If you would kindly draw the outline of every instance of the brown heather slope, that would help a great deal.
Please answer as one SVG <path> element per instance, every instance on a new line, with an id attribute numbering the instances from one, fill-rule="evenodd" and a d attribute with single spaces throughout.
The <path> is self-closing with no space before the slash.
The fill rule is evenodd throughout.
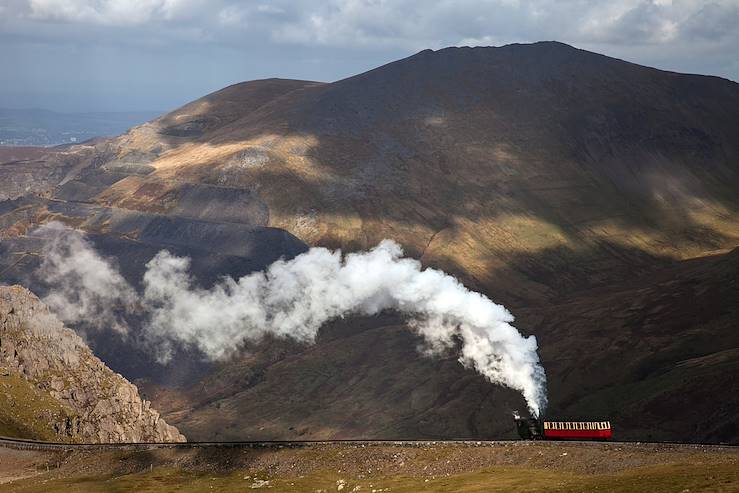
<path id="1" fill-rule="evenodd" d="M 63 148 L 19 147 L 6 147 L 0 146 L 0 194 L 0 200 L 15 199 L 24 195 L 35 194 L 46 194 L 58 184 L 66 179 L 74 177 L 81 167 L 86 165 L 91 154 L 92 146 L 88 145 L 79 145 L 70 150 Z"/>
<path id="2" fill-rule="evenodd" d="M 401 242 L 411 256 L 459 276 L 465 284 L 510 307 L 524 333 L 536 333 L 551 385 L 551 414 L 614 417 L 624 437 L 737 441 L 737 384 L 729 377 L 737 367 L 736 253 L 727 253 L 739 245 L 739 85 L 723 79 L 658 71 L 552 42 L 494 48 L 452 48 L 423 52 L 357 76 L 329 84 L 272 79 L 233 85 L 84 152 L 76 175 L 45 189 L 50 198 L 26 196 L 0 206 L 0 227 L 7 238 L 0 246 L 0 271 L 6 279 L 26 281 L 37 261 L 38 241 L 28 234 L 35 224 L 56 218 L 91 232 L 98 247 L 117 258 L 126 275 L 134 280 L 156 249 L 175 246 L 191 256 L 197 276 L 207 284 L 220 273 L 240 275 L 283 255 L 294 256 L 307 244 L 362 250 L 387 237 Z M 495 437 L 511 432 L 509 411 L 523 407 L 520 397 L 460 368 L 453 356 L 438 362 L 417 355 L 416 342 L 392 313 L 372 320 L 348 320 L 323 329 L 317 345 L 307 349 L 269 340 L 232 363 L 183 371 L 195 358 L 164 368 L 148 363 L 113 339 L 93 341 L 96 353 L 128 377 L 152 379 L 146 391 L 193 438 L 390 437 Z"/>
<path id="3" fill-rule="evenodd" d="M 550 415 L 573 419 L 588 416 L 606 416 L 614 422 L 618 439 L 632 440 L 739 441 L 737 422 L 739 358 L 739 249 L 730 254 L 684 262 L 641 279 L 564 298 L 561 303 L 518 310 L 518 324 L 537 335 L 550 382 Z M 192 439 L 352 438 L 369 436 L 389 439 L 411 437 L 441 438 L 445 437 L 468 438 L 514 437 L 509 418 L 513 410 L 523 409 L 516 393 L 486 384 L 482 378 L 462 369 L 452 355 L 439 361 L 423 357 L 416 350 L 421 341 L 394 321 L 381 318 L 354 322 L 350 331 L 335 323 L 326 327 L 317 345 L 285 357 L 275 357 L 273 345 L 255 348 L 254 355 L 225 366 L 192 390 L 184 400 L 174 401 L 168 393 L 151 396 L 169 421 L 186 431 Z"/>
<path id="4" fill-rule="evenodd" d="M 720 79 L 661 72 L 553 43 L 502 47 L 428 51 L 334 84 L 305 85 L 260 105 L 243 105 L 240 119 L 223 118 L 216 105 L 211 120 L 228 122 L 205 128 L 186 143 L 177 144 L 150 163 L 154 173 L 123 179 L 96 197 L 96 202 L 143 210 L 175 211 L 178 192 L 190 182 L 251 189 L 269 210 L 269 224 L 289 231 L 308 243 L 356 249 L 371 246 L 387 236 L 400 241 L 414 255 L 462 276 L 467 283 L 517 302 L 547 299 L 564 290 L 600 282 L 605 271 L 609 281 L 626 267 L 643 272 L 664 260 L 689 258 L 738 245 L 739 229 L 736 212 L 739 89 L 735 83 Z M 170 133 L 169 121 L 203 121 L 202 113 L 187 107 L 158 122 L 160 132 Z M 125 154 L 149 148 L 148 140 L 135 131 L 122 139 Z M 246 92 L 276 81 L 263 81 L 243 86 Z"/>

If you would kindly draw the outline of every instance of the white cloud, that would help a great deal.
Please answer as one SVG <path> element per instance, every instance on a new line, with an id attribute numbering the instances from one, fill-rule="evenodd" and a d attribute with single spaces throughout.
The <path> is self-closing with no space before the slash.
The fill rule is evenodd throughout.
<path id="1" fill-rule="evenodd" d="M 219 23 L 224 26 L 244 26 L 246 22 L 247 12 L 242 8 L 238 6 L 228 6 L 219 11 L 218 16 Z"/>
<path id="2" fill-rule="evenodd" d="M 42 21 L 58 21 L 83 24 L 98 24 L 112 26 L 119 26 L 136 25 L 164 21 L 173 21 L 194 13 L 201 13 L 208 8 L 208 2 L 196 0 L 29 0 L 30 18 Z"/>
<path id="3" fill-rule="evenodd" d="M 493 36 L 489 35 L 487 35 L 477 38 L 464 38 L 455 44 L 462 46 L 492 46 L 496 45 L 501 44 L 501 40 Z"/>
<path id="4" fill-rule="evenodd" d="M 278 15 L 286 13 L 283 8 L 273 5 L 265 4 L 261 4 L 257 6 L 256 10 L 261 13 Z"/>
<path id="5" fill-rule="evenodd" d="M 191 23 L 205 30 L 220 26 L 242 27 L 252 15 L 259 19 L 252 30 L 257 35 L 268 35 L 272 41 L 306 45 L 355 46 L 388 45 L 406 48 L 432 44 L 447 45 L 461 41 L 531 41 L 545 39 L 561 39 L 582 43 L 668 44 L 691 36 L 714 40 L 724 37 L 736 37 L 736 24 L 739 8 L 739 0 L 717 0 L 708 3 L 691 0 L 634 0 L 582 2 L 578 0 L 544 0 L 529 2 L 506 0 L 444 0 L 437 2 L 414 0 L 338 0 L 320 1 L 298 0 L 274 0 L 257 3 L 229 0 L 10 0 L 7 15 L 25 17 L 38 22 L 59 22 L 113 26 Z M 160 35 L 167 36 L 166 29 Z"/>
<path id="6" fill-rule="evenodd" d="M 690 51 L 690 45 L 696 41 L 730 46 L 739 39 L 736 27 L 739 16 L 737 12 L 739 0 L 719 0 L 709 3 L 686 0 L 665 1 L 647 0 L 598 1 L 594 2 L 544 0 L 536 2 L 501 0 L 464 0 L 429 2 L 414 0 L 381 1 L 361 0 L 332 0 L 328 2 L 298 2 L 293 4 L 292 17 L 269 26 L 272 40 L 279 43 L 321 46 L 353 46 L 365 49 L 399 47 L 409 51 L 457 44 L 472 45 L 491 45 L 542 40 L 559 40 L 579 45 L 642 46 L 663 46 L 663 51 Z"/>
<path id="7" fill-rule="evenodd" d="M 111 59 L 126 51 L 134 65 L 113 67 L 119 79 L 144 74 L 160 86 L 170 86 L 171 66 L 178 65 L 183 77 L 178 104 L 235 81 L 275 76 L 323 80 L 336 80 L 427 48 L 435 49 L 455 45 L 496 46 L 509 43 L 556 40 L 630 61 L 676 71 L 715 74 L 739 80 L 737 53 L 739 42 L 739 0 L 614 0 L 437 0 L 201 0 L 0 0 L 5 12 L 0 17 L 0 58 L 15 60 L 13 73 L 24 74 L 20 53 L 25 52 L 26 73 L 37 74 L 41 67 L 54 65 L 55 57 L 50 54 L 63 44 L 75 57 L 67 64 L 73 86 L 83 87 L 85 82 L 77 82 L 80 67 L 94 64 L 91 80 L 111 71 L 101 59 Z M 6 76 L 20 93 L 26 91 L 28 75 Z M 160 97 L 171 98 L 171 89 Z M 66 76 L 50 69 L 54 76 Z M 190 67 L 201 68 L 192 74 Z M 139 60 L 150 59 L 146 66 Z"/>

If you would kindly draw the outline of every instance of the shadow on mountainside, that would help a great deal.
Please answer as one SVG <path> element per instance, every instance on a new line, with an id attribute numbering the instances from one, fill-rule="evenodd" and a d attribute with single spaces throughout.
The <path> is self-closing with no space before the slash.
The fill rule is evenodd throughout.
<path id="1" fill-rule="evenodd" d="M 704 257 L 739 245 L 739 125 L 739 85 L 723 79 L 661 72 L 554 43 L 484 49 L 455 48 L 420 54 L 333 84 L 270 80 L 231 86 L 105 144 L 105 154 L 45 198 L 0 209 L 3 229 L 22 235 L 41 222 L 57 218 L 96 233 L 96 244 L 117 258 L 128 278 L 138 279 L 146 261 L 161 247 L 192 255 L 195 273 L 206 285 L 222 273 L 237 276 L 316 245 L 361 251 L 391 237 L 426 265 L 442 269 L 512 309 L 523 332 L 537 334 L 551 386 L 552 414 L 613 417 L 619 437 L 641 439 L 737 440 L 735 385 L 737 297 L 735 253 Z M 263 359 L 247 355 L 240 361 L 200 366 L 198 355 L 184 351 L 169 370 L 156 366 L 124 342 L 96 335 L 96 352 L 115 369 L 165 385 L 191 386 L 199 395 L 176 390 L 186 406 L 171 410 L 170 419 L 195 438 L 438 437 L 495 438 L 512 434 L 510 411 L 525 408 L 517 393 L 496 387 L 458 365 L 454 356 L 432 361 L 415 351 L 419 341 L 396 320 L 359 321 L 351 319 L 323 329 L 316 347 L 271 347 Z M 38 258 L 3 239 L 2 273 L 9 278 L 26 276 Z M 253 257 L 239 253 L 239 243 L 261 242 Z M 255 237 L 253 227 L 275 226 L 274 230 Z"/>
<path id="2" fill-rule="evenodd" d="M 735 253 L 673 265 L 650 275 L 564 296 L 555 304 L 513 309 L 519 331 L 536 334 L 542 359 L 549 379 L 550 417 L 612 419 L 620 439 L 645 440 L 736 441 L 736 383 L 732 377 L 738 364 L 736 349 L 739 345 L 736 327 L 739 290 L 734 279 L 739 264 Z M 486 383 L 483 378 L 459 365 L 453 352 L 441 358 L 426 358 L 417 349 L 423 342 L 390 313 L 380 317 L 337 321 L 323 327 L 316 346 L 296 347 L 280 356 L 263 360 L 248 356 L 243 365 L 231 363 L 193 388 L 191 400 L 180 409 L 172 409 L 166 416 L 193 437 L 201 439 L 335 438 L 499 438 L 512 436 L 511 412 L 526 409 L 518 393 Z M 275 355 L 276 340 L 267 353 Z"/>

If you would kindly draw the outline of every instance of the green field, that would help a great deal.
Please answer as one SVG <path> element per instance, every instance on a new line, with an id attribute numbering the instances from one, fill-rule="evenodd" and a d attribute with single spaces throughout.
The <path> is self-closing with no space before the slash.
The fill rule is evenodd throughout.
<path id="1" fill-rule="evenodd" d="M 37 388 L 25 379 L 14 375 L 5 375 L 0 381 L 0 436 L 35 439 L 39 440 L 56 441 L 63 439 L 54 432 L 54 424 L 61 426 L 67 417 L 73 416 L 72 412 L 46 392 Z"/>

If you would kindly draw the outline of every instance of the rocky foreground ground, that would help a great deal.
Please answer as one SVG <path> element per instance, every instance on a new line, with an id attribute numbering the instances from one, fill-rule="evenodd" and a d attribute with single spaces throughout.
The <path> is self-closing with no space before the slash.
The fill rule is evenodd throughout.
<path id="1" fill-rule="evenodd" d="M 463 491 L 468 492 L 579 491 L 720 492 L 739 492 L 739 449 L 696 445 L 523 442 L 420 443 L 416 445 L 327 444 L 259 449 L 217 447 L 114 451 L 84 450 L 61 452 L 41 452 L 0 449 L 0 484 L 5 492 L 70 491 L 244 491 L 254 489 L 295 492 Z"/>

